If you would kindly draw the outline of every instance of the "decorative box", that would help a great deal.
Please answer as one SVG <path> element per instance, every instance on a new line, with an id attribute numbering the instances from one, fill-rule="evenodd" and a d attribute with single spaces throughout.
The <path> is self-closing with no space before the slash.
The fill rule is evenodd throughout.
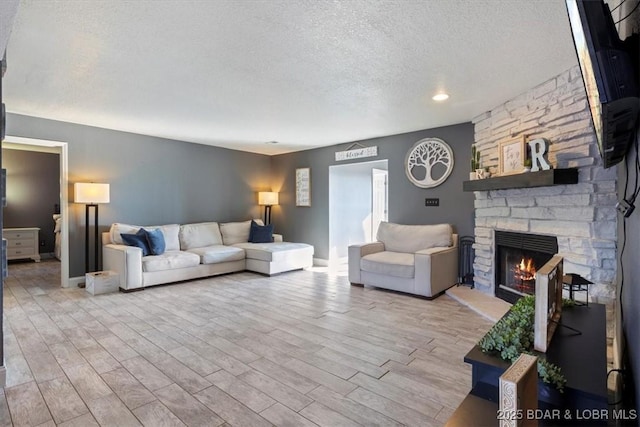
<path id="1" fill-rule="evenodd" d="M 112 271 L 98 271 L 100 272 L 87 273 L 85 276 L 86 291 L 93 295 L 97 295 L 107 293 L 119 291 L 119 278 L 118 274 Z"/>

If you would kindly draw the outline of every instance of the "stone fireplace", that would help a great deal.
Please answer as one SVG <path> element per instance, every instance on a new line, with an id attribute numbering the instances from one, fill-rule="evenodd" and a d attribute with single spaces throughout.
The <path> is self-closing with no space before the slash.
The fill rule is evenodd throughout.
<path id="1" fill-rule="evenodd" d="M 496 273 L 495 282 L 495 296 L 514 304 L 520 296 L 535 294 L 535 273 L 558 252 L 557 238 L 550 236 L 522 233 L 507 232 L 496 230 L 494 240 L 496 245 L 495 258 Z"/>
<path id="2" fill-rule="evenodd" d="M 615 295 L 617 213 L 615 207 L 617 200 L 616 186 L 617 172 L 615 167 L 608 169 L 602 167 L 579 70 L 577 66 L 474 119 L 476 147 L 480 150 L 482 166 L 488 167 L 493 175 L 498 173 L 498 147 L 501 142 L 523 139 L 546 138 L 549 142 L 548 160 L 555 169 L 576 168 L 578 172 L 578 183 L 529 188 L 517 188 L 475 192 L 475 242 L 474 281 L 478 289 L 490 294 L 501 294 L 501 285 L 509 287 L 499 275 L 498 255 L 500 257 L 499 240 L 502 232 L 542 236 L 554 239 L 556 252 L 564 256 L 564 272 L 578 274 L 595 283 L 590 288 L 590 298 L 604 303 L 612 301 Z M 509 269 L 515 269 L 522 259 L 522 255 L 512 254 Z"/>

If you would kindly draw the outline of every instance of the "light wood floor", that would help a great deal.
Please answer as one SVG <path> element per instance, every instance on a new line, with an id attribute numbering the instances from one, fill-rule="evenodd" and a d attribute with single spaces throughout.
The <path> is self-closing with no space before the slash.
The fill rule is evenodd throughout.
<path id="1" fill-rule="evenodd" d="M 51 261 L 35 264 L 11 264 L 4 299 L 7 386 L 0 396 L 0 425 L 130 426 L 220 426 L 314 426 L 396 425 L 441 426 L 470 389 L 470 369 L 461 359 L 490 326 L 490 322 L 446 296 L 430 301 L 380 290 L 350 286 L 345 278 L 309 271 L 292 272 L 269 278 L 248 272 L 127 293 L 92 296 L 80 289 L 60 289 L 58 263 Z"/>

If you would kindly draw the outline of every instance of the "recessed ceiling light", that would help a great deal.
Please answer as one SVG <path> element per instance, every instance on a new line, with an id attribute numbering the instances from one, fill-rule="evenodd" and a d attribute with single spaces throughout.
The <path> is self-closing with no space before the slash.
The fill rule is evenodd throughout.
<path id="1" fill-rule="evenodd" d="M 449 97 L 449 95 L 445 93 L 439 93 L 435 95 L 431 98 L 435 101 L 444 101 L 448 99 Z"/>

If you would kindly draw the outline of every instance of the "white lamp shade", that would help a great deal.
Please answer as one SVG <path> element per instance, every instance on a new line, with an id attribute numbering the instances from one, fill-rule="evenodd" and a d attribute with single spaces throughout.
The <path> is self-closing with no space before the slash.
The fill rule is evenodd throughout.
<path id="1" fill-rule="evenodd" d="M 276 192 L 259 192 L 258 195 L 258 204 L 261 205 L 277 205 L 278 203 L 278 193 Z"/>
<path id="2" fill-rule="evenodd" d="M 106 203 L 110 202 L 109 184 L 99 183 L 74 183 L 74 202 L 77 203 L 91 204 Z"/>

